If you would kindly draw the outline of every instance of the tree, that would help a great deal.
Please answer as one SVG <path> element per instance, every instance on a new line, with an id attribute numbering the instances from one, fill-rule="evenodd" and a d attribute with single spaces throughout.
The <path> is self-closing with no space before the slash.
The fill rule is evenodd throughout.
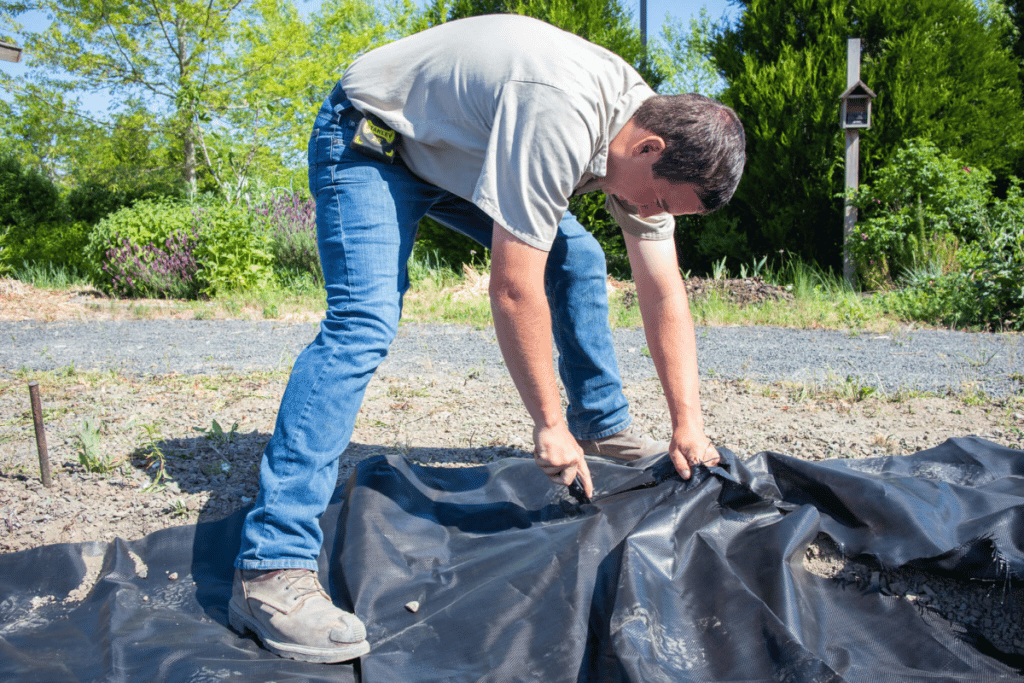
<path id="1" fill-rule="evenodd" d="M 415 23 L 417 10 L 410 2 L 396 3 L 385 11 L 364 0 L 327 0 L 317 12 L 302 17 L 294 4 L 286 0 L 266 0 L 240 25 L 232 68 L 243 76 L 241 89 L 245 97 L 219 110 L 206 128 L 202 142 L 211 167 L 236 182 L 255 174 L 267 185 L 290 185 L 289 170 L 305 169 L 306 146 L 315 112 L 352 60 L 376 46 L 424 26 Z"/>
<path id="2" fill-rule="evenodd" d="M 658 89 L 660 94 L 697 93 L 715 98 L 725 85 L 713 63 L 706 56 L 715 28 L 706 7 L 702 7 L 698 16 L 690 18 L 688 28 L 684 27 L 682 21 L 667 15 L 663 24 L 661 36 L 653 55 L 654 60 L 665 77 Z"/>
<path id="3" fill-rule="evenodd" d="M 365 0 L 328 0 L 319 12 L 303 17 L 291 0 L 75 0 L 40 0 L 35 8 L 47 11 L 54 21 L 45 31 L 24 34 L 24 43 L 33 56 L 33 81 L 58 92 L 74 88 L 111 93 L 111 110 L 120 111 L 129 101 L 142 102 L 160 119 L 160 134 L 185 183 L 194 195 L 203 186 L 236 200 L 255 174 L 273 175 L 301 156 L 312 115 L 330 86 L 350 60 L 370 46 L 393 37 L 394 25 L 383 25 L 374 6 Z M 414 9 L 407 3 L 393 12 L 398 26 Z M 18 28 L 10 18 L 19 8 L 7 3 L 3 15 L 7 26 Z"/>
<path id="4" fill-rule="evenodd" d="M 196 185 L 198 121 L 205 109 L 221 103 L 239 77 L 225 68 L 232 45 L 232 29 L 246 9 L 241 0 L 171 0 L 167 2 L 152 0 L 39 0 L 37 8 L 52 16 L 52 24 L 44 32 L 25 34 L 25 46 L 34 56 L 34 65 L 39 80 L 96 91 L 108 90 L 115 98 L 145 97 L 158 99 L 165 104 L 181 148 L 181 170 L 184 181 L 194 189 Z M 40 75 L 40 68 L 51 74 L 64 74 L 68 76 Z"/>
<path id="5" fill-rule="evenodd" d="M 1005 45 L 1005 33 L 970 0 L 912 0 L 901 4 L 881 0 L 795 0 L 785 3 L 743 0 L 746 10 L 735 25 L 720 27 L 709 51 L 729 85 L 720 98 L 738 112 L 747 130 L 747 171 L 725 217 L 738 220 L 756 254 L 784 249 L 825 266 L 838 267 L 841 257 L 841 201 L 835 197 L 843 191 L 844 144 L 838 123 L 839 95 L 846 87 L 846 38 L 863 38 L 862 79 L 879 95 L 874 102 L 872 128 L 861 137 L 861 177 L 869 180 L 873 170 L 883 165 L 904 139 L 926 136 L 946 153 L 1005 174 L 1024 153 L 1024 116 L 1019 105 L 1021 93 L 1015 65 Z"/>
<path id="6" fill-rule="evenodd" d="M 83 112 L 78 101 L 70 99 L 60 90 L 30 83 L 22 85 L 13 95 L 10 102 L 0 101 L 0 132 L 5 142 L 5 149 L 25 167 L 43 175 L 62 192 L 74 194 L 71 216 L 93 223 L 100 217 L 95 213 L 102 205 L 114 210 L 143 196 L 182 194 L 183 190 L 178 170 L 172 166 L 166 141 L 160 133 L 159 121 L 138 101 L 128 102 L 123 110 L 114 114 L 110 120 L 98 120 Z"/>

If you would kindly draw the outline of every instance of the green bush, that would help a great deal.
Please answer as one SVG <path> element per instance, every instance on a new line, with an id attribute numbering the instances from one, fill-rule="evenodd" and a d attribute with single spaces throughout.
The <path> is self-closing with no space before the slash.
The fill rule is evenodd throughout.
<path id="1" fill-rule="evenodd" d="M 66 269 L 73 272 L 84 273 L 88 272 L 88 262 L 85 252 L 91 226 L 87 223 L 81 221 L 35 223 L 29 226 L 13 226 L 0 233 L 0 268 L 7 271 L 35 265 Z"/>
<path id="2" fill-rule="evenodd" d="M 241 206 L 219 205 L 203 209 L 197 216 L 199 243 L 194 254 L 200 265 L 199 276 L 204 283 L 204 293 L 211 295 L 236 290 L 260 290 L 274 283 L 272 238 L 267 229 L 256 224 L 251 213 Z"/>
<path id="3" fill-rule="evenodd" d="M 90 234 L 86 252 L 96 284 L 102 288 L 110 285 L 101 267 L 108 259 L 107 252 L 122 245 L 125 240 L 137 247 L 148 245 L 163 245 L 175 235 L 189 235 L 195 227 L 195 207 L 182 202 L 170 200 L 142 200 L 131 206 L 119 210 L 99 221 Z"/>
<path id="4" fill-rule="evenodd" d="M 68 213 L 73 220 L 79 220 L 94 224 L 123 208 L 131 206 L 141 200 L 173 199 L 181 194 L 175 187 L 166 183 L 152 182 L 148 184 L 137 184 L 130 187 L 111 186 L 94 180 L 88 180 L 73 188 L 67 195 L 65 200 Z"/>
<path id="5" fill-rule="evenodd" d="M 965 272 L 953 272 L 946 274 L 938 274 L 929 279 L 917 278 L 914 284 L 902 289 L 880 293 L 879 299 L 883 310 L 906 320 L 916 320 L 932 324 L 940 324 L 953 328 L 965 328 L 977 326 L 976 297 L 973 284 Z"/>
<path id="6" fill-rule="evenodd" d="M 928 264 L 939 265 L 946 273 L 956 271 L 958 247 L 979 240 L 989 229 L 991 208 L 995 201 L 990 188 L 994 176 L 984 167 L 969 167 L 958 160 L 942 153 L 928 140 L 914 139 L 894 154 L 892 161 L 876 173 L 872 183 L 864 185 L 850 199 L 859 212 L 857 230 L 846 243 L 856 263 L 862 286 L 871 289 L 891 289 L 910 270 Z"/>
<path id="7" fill-rule="evenodd" d="M 988 327 L 1020 330 L 1024 329 L 1024 197 L 1021 193 L 1021 182 L 1014 178 L 1005 201 L 996 203 L 991 212 L 992 226 L 984 238 L 968 247 L 965 262 L 976 293 L 980 322 Z"/>
<path id="8" fill-rule="evenodd" d="M 24 169 L 18 159 L 10 154 L 0 154 L 0 226 L 15 226 L 26 228 L 42 223 L 60 221 L 64 216 L 64 208 L 58 188 L 46 177 L 32 169 Z"/>
<path id="9" fill-rule="evenodd" d="M 953 327 L 967 327 L 998 330 L 1024 330 L 1024 202 L 1020 182 L 1014 178 L 1005 201 L 995 201 L 989 209 L 986 229 L 981 237 L 958 251 L 960 270 L 947 273 L 934 265 L 917 267 L 907 271 L 901 280 L 904 289 L 883 295 L 883 304 L 891 311 L 905 318 L 941 323 Z"/>
<path id="10" fill-rule="evenodd" d="M 179 297 L 241 289 L 259 289 L 273 283 L 273 259 L 269 235 L 263 227 L 257 227 L 250 212 L 241 207 L 209 202 L 192 204 L 167 200 L 143 200 L 100 221 L 92 231 L 87 248 L 94 283 L 102 289 L 124 296 Z"/>
<path id="11" fill-rule="evenodd" d="M 256 229 L 264 230 L 270 237 L 275 270 L 281 280 L 304 279 L 310 277 L 321 287 L 324 282 L 318 248 L 315 215 L 316 207 L 314 199 L 308 195 L 290 194 L 289 196 L 270 199 L 256 206 L 253 210 Z"/>

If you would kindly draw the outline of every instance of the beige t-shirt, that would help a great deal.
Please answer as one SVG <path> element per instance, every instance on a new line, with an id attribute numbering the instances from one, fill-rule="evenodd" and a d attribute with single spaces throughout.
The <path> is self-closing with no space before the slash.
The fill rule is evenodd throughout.
<path id="1" fill-rule="evenodd" d="M 487 15 L 449 22 L 373 50 L 354 61 L 340 82 L 348 98 L 358 110 L 375 114 L 403 136 L 398 153 L 416 175 L 471 202 L 524 242 L 548 251 L 573 191 L 597 190 L 595 179 L 605 176 L 609 142 L 653 91 L 633 68 L 614 53 L 536 19 L 513 15 Z M 642 220 L 611 196 L 606 205 L 624 231 L 646 239 L 670 238 L 675 222 L 667 213 Z"/>

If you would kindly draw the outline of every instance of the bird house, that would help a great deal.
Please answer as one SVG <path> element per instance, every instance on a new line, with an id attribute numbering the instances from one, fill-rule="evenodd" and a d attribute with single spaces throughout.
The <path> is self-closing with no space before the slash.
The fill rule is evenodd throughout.
<path id="1" fill-rule="evenodd" d="M 14 62 L 19 62 L 22 54 L 22 48 L 15 45 L 0 41 L 0 60 Z"/>
<path id="2" fill-rule="evenodd" d="M 842 103 L 841 110 L 841 127 L 845 129 L 856 128 L 869 128 L 871 121 L 871 101 L 877 96 L 859 79 L 855 84 L 848 88 L 840 97 Z"/>

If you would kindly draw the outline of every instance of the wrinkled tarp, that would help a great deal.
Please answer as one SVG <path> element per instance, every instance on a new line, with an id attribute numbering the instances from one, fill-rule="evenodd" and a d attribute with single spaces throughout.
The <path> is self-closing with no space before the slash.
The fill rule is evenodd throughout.
<path id="1" fill-rule="evenodd" d="M 805 548 L 824 532 L 849 556 L 870 555 L 887 567 L 906 565 L 941 574 L 994 581 L 1024 579 L 1024 454 L 977 438 L 959 438 L 911 456 L 808 462 L 766 451 L 740 464 L 728 452 L 721 468 L 699 469 L 688 483 L 678 478 L 664 456 L 634 467 L 592 460 L 595 489 L 594 504 L 578 506 L 529 460 L 511 458 L 472 468 L 425 467 L 381 456 L 364 461 L 321 520 L 326 540 L 319 565 L 335 601 L 366 620 L 373 651 L 356 664 L 322 665 L 279 659 L 227 628 L 226 611 L 243 512 L 213 523 L 164 530 L 133 542 L 55 545 L 0 556 L 0 679 L 22 681 L 279 681 L 450 682 L 911 681 L 1021 681 L 1020 659 L 1000 653 L 976 634 L 956 632 L 904 600 L 808 573 L 801 564 Z M 102 570 L 87 599 L 75 605 L 61 601 L 82 582 L 88 562 L 102 554 Z M 141 579 L 129 550 L 149 567 Z M 414 599 L 422 605 L 414 614 L 403 607 Z"/>

